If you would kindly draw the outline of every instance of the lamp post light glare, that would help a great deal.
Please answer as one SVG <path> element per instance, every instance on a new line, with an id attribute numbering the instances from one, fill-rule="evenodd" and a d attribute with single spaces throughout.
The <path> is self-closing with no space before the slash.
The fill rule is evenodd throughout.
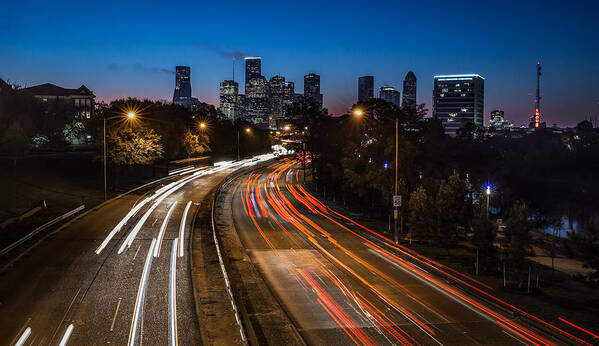
<path id="1" fill-rule="evenodd" d="M 487 204 L 486 209 L 486 216 L 488 220 L 489 212 L 489 200 L 491 192 L 491 185 L 487 185 L 486 188 L 486 196 L 487 196 L 486 200 Z"/>
<path id="2" fill-rule="evenodd" d="M 364 113 L 361 109 L 354 109 L 353 114 L 353 115 L 357 117 L 361 117 Z"/>
<path id="3" fill-rule="evenodd" d="M 287 131 L 291 130 L 290 129 L 290 127 L 291 126 L 288 125 L 284 126 L 284 130 Z"/>
<path id="4" fill-rule="evenodd" d="M 119 115 L 106 118 L 105 116 L 103 119 L 103 169 L 104 191 L 104 200 L 107 201 L 107 172 L 106 174 L 107 166 L 106 141 L 106 128 L 107 120 L 118 118 L 122 118 L 123 114 Z M 135 119 L 137 115 L 136 111 L 131 110 L 124 112 L 127 120 L 131 120 Z"/>
<path id="5" fill-rule="evenodd" d="M 250 133 L 251 131 L 251 130 L 249 127 L 245 129 L 246 134 L 247 133 Z"/>
<path id="6" fill-rule="evenodd" d="M 127 117 L 130 119 L 132 119 L 136 117 L 136 116 L 135 112 L 130 111 L 130 112 L 127 113 Z"/>
<path id="7" fill-rule="evenodd" d="M 207 125 L 206 124 L 205 122 L 201 122 L 199 125 L 199 126 L 201 129 L 205 129 Z"/>

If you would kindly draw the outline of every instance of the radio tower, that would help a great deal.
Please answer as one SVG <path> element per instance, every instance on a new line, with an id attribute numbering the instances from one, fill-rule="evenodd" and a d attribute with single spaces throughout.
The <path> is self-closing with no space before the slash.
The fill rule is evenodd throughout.
<path id="1" fill-rule="evenodd" d="M 540 84 L 541 68 L 541 64 L 539 61 L 537 64 L 537 85 L 536 90 L 535 107 L 534 122 L 534 126 L 535 130 L 539 130 L 540 128 L 540 117 L 541 119 L 540 110 Z"/>

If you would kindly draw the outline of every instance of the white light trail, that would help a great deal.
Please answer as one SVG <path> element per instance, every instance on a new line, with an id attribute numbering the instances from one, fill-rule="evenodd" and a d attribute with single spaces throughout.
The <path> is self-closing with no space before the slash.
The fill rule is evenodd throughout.
<path id="1" fill-rule="evenodd" d="M 111 231 L 106 238 L 95 251 L 99 255 L 107 245 L 113 238 L 132 217 L 136 215 L 139 210 L 152 200 L 156 199 L 154 205 L 145 213 L 121 246 L 118 252 L 120 255 L 125 249 L 125 247 L 130 247 L 133 240 L 151 213 L 164 198 L 173 193 L 187 183 L 193 180 L 203 176 L 219 172 L 231 168 L 251 166 L 261 162 L 275 158 L 274 154 L 266 154 L 235 162 L 233 161 L 223 161 L 215 163 L 213 168 L 205 169 L 205 167 L 198 168 L 185 173 L 191 173 L 191 176 L 182 179 L 168 184 L 160 188 L 151 196 L 144 199 L 130 210 L 127 214 Z"/>
<path id="2" fill-rule="evenodd" d="M 179 231 L 178 254 L 179 258 L 184 256 L 184 234 L 187 221 L 187 215 L 189 210 L 192 203 L 192 201 L 188 201 L 188 202 L 183 213 Z"/>
<path id="3" fill-rule="evenodd" d="M 176 266 L 177 250 L 178 240 L 176 237 L 173 241 L 172 246 L 170 266 L 169 285 L 169 346 L 177 346 L 178 344 L 177 322 L 176 307 Z"/>
<path id="4" fill-rule="evenodd" d="M 74 324 L 70 324 L 67 328 L 59 344 L 59 346 L 66 346 L 66 345 L 68 341 L 69 340 L 74 328 Z"/>
<path id="5" fill-rule="evenodd" d="M 154 257 L 159 257 L 160 254 L 160 250 L 166 228 L 171 215 L 176 205 L 177 205 L 177 201 L 175 201 L 171 206 L 169 209 L 161 226 L 160 231 L 158 236 L 157 245 L 154 251 Z"/>
<path id="6" fill-rule="evenodd" d="M 143 305 L 146 286 L 150 271 L 152 259 L 152 254 L 156 245 L 156 239 L 154 238 L 151 243 L 145 262 L 141 277 L 136 299 L 129 336 L 128 345 L 135 345 L 138 332 L 139 322 L 141 311 Z"/>
<path id="7" fill-rule="evenodd" d="M 189 170 L 194 169 L 194 166 L 186 166 L 181 168 L 169 171 L 168 175 L 172 175 L 174 174 L 181 173 L 181 172 Z"/>
<path id="8" fill-rule="evenodd" d="M 15 346 L 23 346 L 31 334 L 32 331 L 30 327 L 27 327 L 23 333 L 21 335 L 15 344 Z"/>

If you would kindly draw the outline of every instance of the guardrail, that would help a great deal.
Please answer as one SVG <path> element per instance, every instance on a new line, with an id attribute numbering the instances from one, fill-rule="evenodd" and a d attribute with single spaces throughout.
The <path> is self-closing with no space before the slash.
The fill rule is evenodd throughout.
<path id="1" fill-rule="evenodd" d="M 13 243 L 9 245 L 0 251 L 0 257 L 5 255 L 17 247 L 37 234 L 42 231 L 65 219 L 66 219 L 84 209 L 85 209 L 85 203 L 76 208 L 54 219 L 49 221 L 42 225 L 36 228 L 31 232 Z"/>

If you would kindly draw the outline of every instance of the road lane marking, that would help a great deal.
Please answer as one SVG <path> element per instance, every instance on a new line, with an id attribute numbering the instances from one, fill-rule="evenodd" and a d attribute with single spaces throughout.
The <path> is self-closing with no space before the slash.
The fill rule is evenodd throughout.
<path id="1" fill-rule="evenodd" d="M 176 264 L 178 239 L 174 238 L 172 245 L 169 281 L 169 346 L 177 346 L 178 344 L 177 322 L 176 307 Z"/>
<path id="2" fill-rule="evenodd" d="M 112 322 L 110 329 L 111 333 L 114 329 L 114 326 L 119 309 L 122 298 L 119 298 L 118 301 L 114 316 Z"/>
<path id="3" fill-rule="evenodd" d="M 23 332 L 15 344 L 15 346 L 23 346 L 31 334 L 32 331 L 30 327 L 27 327 Z"/>
<path id="4" fill-rule="evenodd" d="M 187 215 L 192 203 L 191 199 L 187 204 L 183 213 L 183 214 L 180 226 L 179 235 L 178 247 L 179 249 L 178 256 L 183 258 L 184 254 L 184 233 L 187 221 Z"/>
<path id="5" fill-rule="evenodd" d="M 166 216 L 165 217 L 161 226 L 160 231 L 158 236 L 157 245 L 154 250 L 154 257 L 159 257 L 160 253 L 161 246 L 166 228 L 171 215 L 178 202 L 176 200 L 171 206 L 168 211 Z"/>
<path id="6" fill-rule="evenodd" d="M 74 325 L 71 323 L 67 328 L 59 344 L 59 346 L 66 346 L 66 345 L 68 341 L 69 340 L 74 328 Z"/>
<path id="7" fill-rule="evenodd" d="M 149 249 L 147 254 L 138 289 L 131 325 L 128 341 L 128 345 L 136 345 L 137 331 L 139 324 L 139 317 L 141 313 L 141 308 L 143 307 L 145 291 L 146 287 L 147 280 L 149 276 L 152 260 L 152 256 L 154 249 L 156 245 L 156 240 L 157 239 L 153 238 Z"/>
<path id="8" fill-rule="evenodd" d="M 134 255 L 133 260 L 133 261 L 135 260 L 138 253 L 141 247 L 141 244 L 140 244 L 137 249 Z"/>

